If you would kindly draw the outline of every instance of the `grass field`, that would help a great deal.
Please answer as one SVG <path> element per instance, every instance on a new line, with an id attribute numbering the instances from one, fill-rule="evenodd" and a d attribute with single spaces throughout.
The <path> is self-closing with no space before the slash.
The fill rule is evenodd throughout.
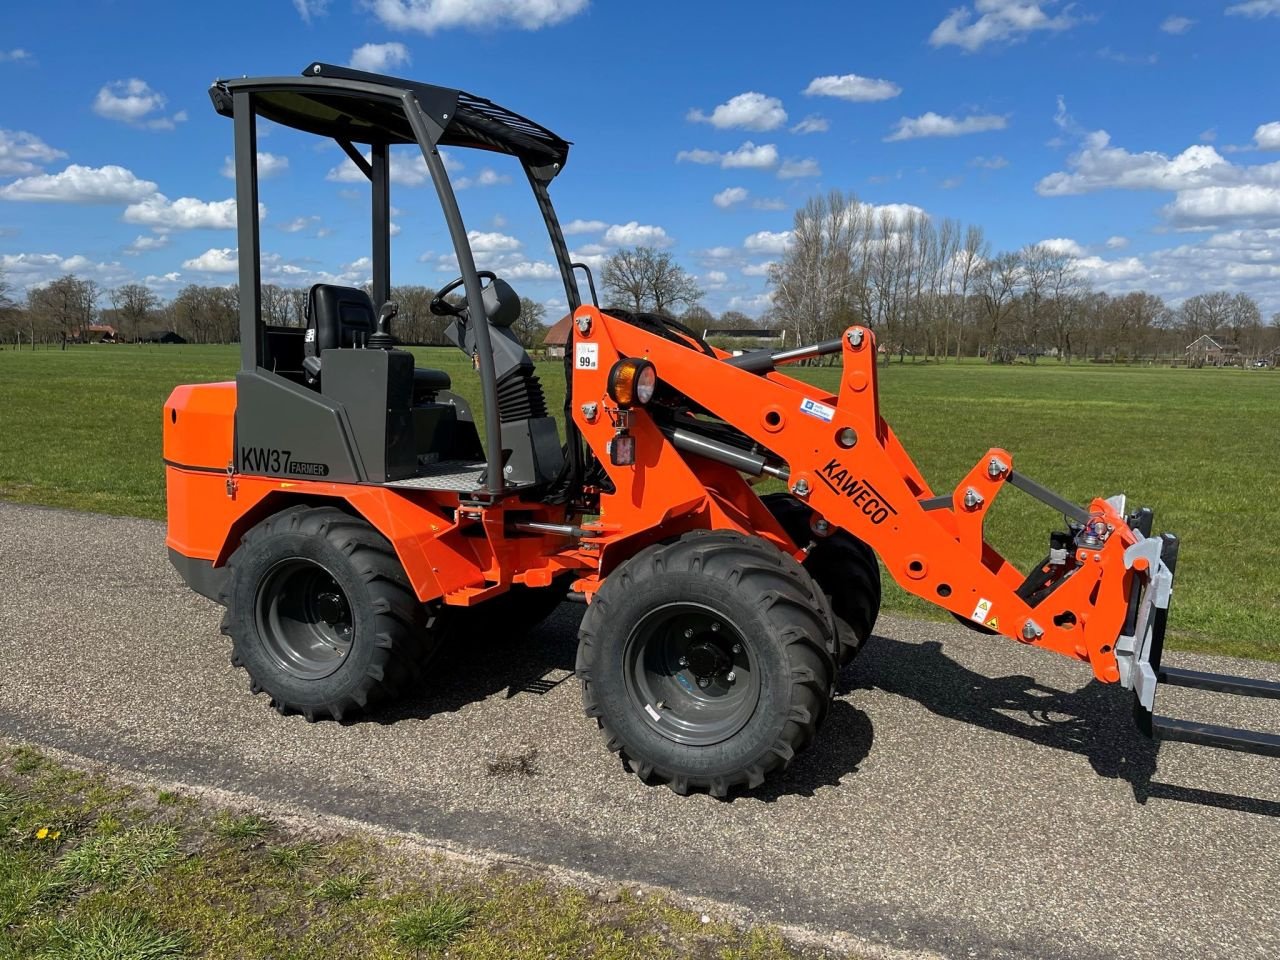
<path id="1" fill-rule="evenodd" d="M 991 445 L 1011 450 L 1019 470 L 1079 502 L 1119 492 L 1156 509 L 1157 529 L 1176 531 L 1184 540 L 1169 643 L 1175 647 L 1280 660 L 1280 505 L 1280 374 L 1264 371 L 1060 366 L 1051 362 L 1036 366 L 892 365 L 880 377 L 883 412 L 936 490 L 948 491 Z M 174 384 L 230 378 L 237 365 L 236 347 L 85 346 L 62 351 L 0 352 L 0 499 L 159 518 L 164 514 L 159 409 Z M 1014 489 L 998 500 L 987 526 L 990 540 L 1024 568 L 1044 556 L 1048 532 L 1062 520 Z M 478 384 L 465 357 L 452 350 L 419 350 L 423 364 L 447 369 L 458 391 L 478 401 Z M 564 380 L 558 362 L 539 368 L 553 410 L 560 410 Z M 886 594 L 886 609 L 927 615 L 932 609 L 894 589 Z M 834 390 L 836 369 L 801 370 L 801 375 Z"/>
<path id="2" fill-rule="evenodd" d="M 561 886 L 511 864 L 488 868 L 450 860 L 392 838 L 283 824 L 243 810 L 220 810 L 191 795 L 135 786 L 61 766 L 26 746 L 0 752 L 0 960 L 182 960 L 316 960 L 445 958 L 499 960 L 515 957 L 679 960 L 716 957 L 725 960 L 817 960 L 845 955 L 795 948 L 768 927 L 741 928 L 636 890 L 617 888 L 593 891 Z"/>

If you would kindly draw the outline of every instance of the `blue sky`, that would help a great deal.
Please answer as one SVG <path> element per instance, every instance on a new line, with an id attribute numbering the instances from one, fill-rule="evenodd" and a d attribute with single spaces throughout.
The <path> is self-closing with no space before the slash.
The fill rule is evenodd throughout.
<path id="1" fill-rule="evenodd" d="M 904 204 L 984 227 L 995 250 L 1050 240 L 1074 254 L 1096 288 L 1115 293 L 1148 288 L 1171 300 L 1219 287 L 1255 294 L 1268 314 L 1280 309 L 1280 106 L 1277 100 L 1280 0 L 1141 2 L 994 0 L 930 3 L 541 0 L 265 0 L 204 5 L 96 0 L 11 4 L 0 37 L 0 264 L 19 291 L 71 270 L 110 286 L 137 280 L 168 298 L 185 284 L 234 281 L 233 184 L 222 172 L 231 147 L 231 123 L 213 113 L 205 90 L 216 76 L 295 74 L 311 60 L 352 63 L 475 92 L 534 118 L 576 144 L 552 192 L 575 253 L 595 263 L 621 244 L 648 243 L 669 248 L 706 288 L 706 306 L 758 314 L 767 306 L 766 265 L 785 248 L 794 210 L 815 192 L 839 187 L 875 205 Z M 336 146 L 269 125 L 259 143 L 271 169 L 263 185 L 265 277 L 285 284 L 367 279 L 367 190 Z M 510 158 L 455 149 L 449 158 L 479 262 L 499 268 L 520 291 L 561 310 L 563 302 L 528 189 Z M 393 283 L 441 284 L 456 272 L 425 171 L 408 152 L 394 191 Z"/>

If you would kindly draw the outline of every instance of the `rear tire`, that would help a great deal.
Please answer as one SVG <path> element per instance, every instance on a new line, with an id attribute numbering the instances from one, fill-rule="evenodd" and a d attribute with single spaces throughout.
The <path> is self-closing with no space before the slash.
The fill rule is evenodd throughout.
<path id="1" fill-rule="evenodd" d="M 228 562 L 229 573 L 222 630 L 233 642 L 232 664 L 248 671 L 252 693 L 265 692 L 280 713 L 301 712 L 309 722 L 327 717 L 342 721 L 373 705 L 389 701 L 421 676 L 420 670 L 439 643 L 440 628 L 416 597 L 390 543 L 364 520 L 336 508 L 298 506 L 266 518 L 248 532 Z"/>
<path id="2" fill-rule="evenodd" d="M 843 529 L 835 529 L 826 537 L 818 537 L 811 528 L 813 509 L 786 492 L 762 496 L 762 501 L 790 538 L 801 548 L 813 543 L 803 565 L 828 597 L 836 619 L 840 666 L 845 666 L 853 660 L 873 631 L 881 605 L 882 589 L 879 566 L 874 553 L 869 546 Z"/>
<path id="3" fill-rule="evenodd" d="M 694 531 L 673 542 L 645 549 L 611 573 L 589 606 L 581 626 L 577 667 L 586 711 L 604 731 L 609 749 L 619 754 L 627 767 L 647 782 L 666 783 L 679 794 L 701 789 L 723 797 L 736 787 L 756 788 L 771 774 L 784 769 L 811 742 L 830 705 L 835 667 L 834 623 L 825 596 L 799 564 L 764 540 L 728 531 Z"/>

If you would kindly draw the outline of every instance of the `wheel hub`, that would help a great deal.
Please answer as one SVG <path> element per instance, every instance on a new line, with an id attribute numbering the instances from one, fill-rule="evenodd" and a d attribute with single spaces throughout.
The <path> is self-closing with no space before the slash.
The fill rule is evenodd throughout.
<path id="1" fill-rule="evenodd" d="M 690 646 L 686 658 L 689 670 L 699 679 L 711 679 L 728 672 L 733 662 L 727 652 L 714 640 L 699 640 Z"/>
<path id="2" fill-rule="evenodd" d="M 317 594 L 315 601 L 316 612 L 323 621 L 335 627 L 349 623 L 350 616 L 345 600 L 340 593 L 333 591 L 324 591 Z"/>

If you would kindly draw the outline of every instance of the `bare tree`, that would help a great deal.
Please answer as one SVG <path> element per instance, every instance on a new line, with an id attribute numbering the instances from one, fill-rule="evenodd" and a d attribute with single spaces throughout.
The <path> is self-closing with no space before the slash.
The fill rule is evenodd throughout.
<path id="1" fill-rule="evenodd" d="M 96 315 L 96 304 L 100 294 L 96 282 L 70 274 L 59 278 L 42 287 L 33 288 L 28 294 L 28 314 L 33 342 L 37 325 L 44 333 L 45 339 L 57 339 L 65 346 L 67 340 L 74 336 L 85 336 Z"/>
<path id="2" fill-rule="evenodd" d="M 114 311 L 120 335 L 125 339 L 137 340 L 145 333 L 145 329 L 155 311 L 160 307 L 160 300 L 154 291 L 142 284 L 130 283 L 111 290 L 108 295 Z"/>
<path id="3" fill-rule="evenodd" d="M 519 317 L 512 327 L 522 345 L 527 349 L 539 345 L 546 334 L 546 328 L 543 322 L 546 311 L 544 305 L 527 297 L 520 297 L 521 308 Z"/>
<path id="4" fill-rule="evenodd" d="M 620 250 L 606 261 L 602 275 L 604 286 L 619 303 L 636 311 L 649 310 L 659 313 L 670 313 L 678 304 L 687 307 L 698 304 L 703 294 L 692 277 L 675 261 L 671 254 L 651 247 L 638 246 L 631 249 Z"/>
<path id="5" fill-rule="evenodd" d="M 1021 272 L 1021 258 L 1017 252 L 1005 252 L 983 263 L 976 279 L 978 291 L 987 323 L 987 363 L 1011 359 L 1007 350 L 1005 322 L 1011 311 Z"/>

